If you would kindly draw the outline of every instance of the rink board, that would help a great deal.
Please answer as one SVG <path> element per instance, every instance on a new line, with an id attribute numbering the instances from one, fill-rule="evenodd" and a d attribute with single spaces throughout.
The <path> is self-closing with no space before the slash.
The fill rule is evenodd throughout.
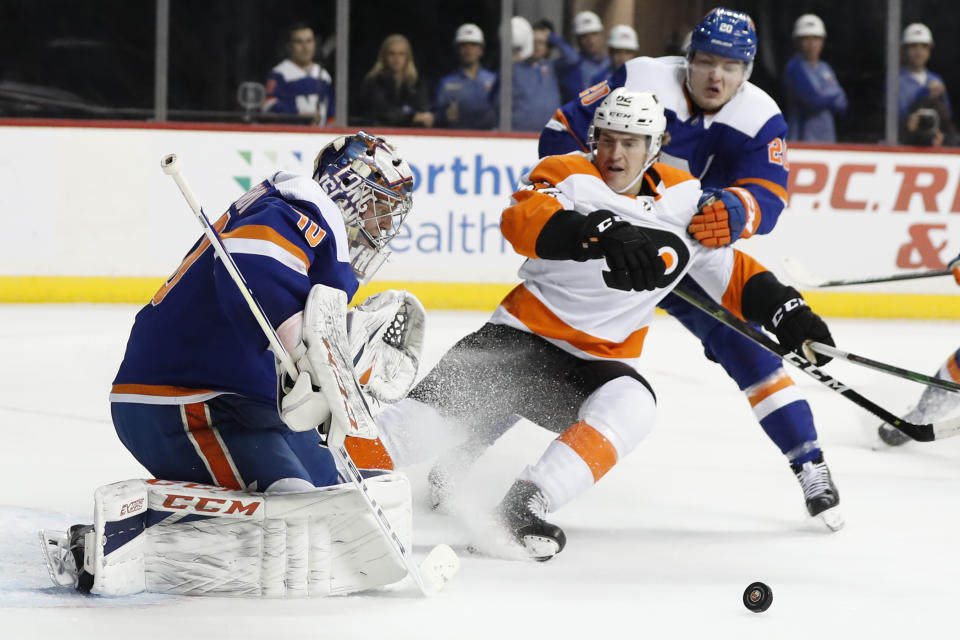
<path id="1" fill-rule="evenodd" d="M 173 151 L 181 156 L 186 177 L 210 216 L 214 218 L 251 185 L 278 170 L 310 174 L 315 153 L 334 133 L 297 127 L 255 127 L 203 125 L 0 120 L 0 171 L 6 188 L 0 189 L 0 213 L 5 231 L 4 251 L 0 253 L 0 302 L 144 302 L 175 268 L 200 231 L 172 181 L 159 168 L 160 157 Z M 792 200 L 773 234 L 737 244 L 782 276 L 782 259 L 789 256 L 824 278 L 865 277 L 941 268 L 960 248 L 960 154 L 876 147 L 792 148 L 790 153 Z M 492 309 L 515 282 L 520 261 L 498 231 L 499 215 L 524 173 L 537 161 L 535 136 L 409 134 L 408 130 L 389 135 L 410 162 L 416 177 L 413 214 L 392 247 L 395 253 L 380 275 L 387 280 L 360 294 L 389 286 L 413 289 L 431 308 Z M 951 277 L 816 292 L 809 298 L 827 315 L 890 317 L 960 318 L 960 296 Z"/>

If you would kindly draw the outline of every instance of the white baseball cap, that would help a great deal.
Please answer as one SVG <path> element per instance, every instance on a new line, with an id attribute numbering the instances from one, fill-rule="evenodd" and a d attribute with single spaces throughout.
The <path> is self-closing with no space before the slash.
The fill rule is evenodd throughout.
<path id="1" fill-rule="evenodd" d="M 639 47 L 637 34 L 633 28 L 627 25 L 617 25 L 610 29 L 608 37 L 608 48 L 615 49 L 637 51 Z"/>
<path id="2" fill-rule="evenodd" d="M 485 44 L 483 31 L 475 24 L 471 23 L 466 23 L 459 26 L 455 34 L 454 44 L 459 44 L 466 43 Z"/>
<path id="3" fill-rule="evenodd" d="M 924 44 L 933 45 L 933 38 L 930 29 L 925 25 L 921 23 L 914 23 L 907 26 L 904 30 L 902 36 L 902 45 L 917 44 Z"/>
<path id="4" fill-rule="evenodd" d="M 804 14 L 799 17 L 795 23 L 792 36 L 795 38 L 806 37 L 817 37 L 826 38 L 826 31 L 824 23 L 817 15 L 811 14 Z"/>
<path id="5" fill-rule="evenodd" d="M 574 33 L 578 36 L 603 31 L 603 25 L 598 15 L 591 11 L 580 11 L 574 18 L 573 23 Z"/>

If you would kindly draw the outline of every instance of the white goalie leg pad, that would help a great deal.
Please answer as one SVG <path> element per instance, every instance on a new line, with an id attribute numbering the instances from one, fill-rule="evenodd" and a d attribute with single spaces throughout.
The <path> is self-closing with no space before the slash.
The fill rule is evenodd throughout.
<path id="1" fill-rule="evenodd" d="M 109 596 L 127 595 L 144 591 L 173 594 L 247 597 L 312 597 L 349 593 L 383 586 L 403 579 L 407 573 L 353 483 L 317 488 L 308 491 L 276 494 L 249 493 L 205 485 L 158 480 L 131 480 L 101 487 L 96 491 L 95 530 L 88 540 L 85 564 L 94 577 L 92 593 Z M 404 545 L 410 546 L 412 523 L 410 484 L 403 474 L 387 473 L 366 479 L 368 489 L 382 507 Z"/>

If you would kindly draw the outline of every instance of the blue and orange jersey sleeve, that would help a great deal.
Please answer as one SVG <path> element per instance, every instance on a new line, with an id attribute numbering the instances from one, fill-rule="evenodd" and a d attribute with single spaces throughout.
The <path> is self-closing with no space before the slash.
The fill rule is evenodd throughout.
<path id="1" fill-rule="evenodd" d="M 611 77 L 582 91 L 577 98 L 561 106 L 541 132 L 538 151 L 541 158 L 548 156 L 564 154 L 574 151 L 587 151 L 587 134 L 595 111 L 606 95 L 616 88 L 623 86 L 626 80 L 626 70 L 624 65 Z"/>
<path id="2" fill-rule="evenodd" d="M 221 235 L 223 242 L 271 324 L 276 327 L 291 316 L 303 310 L 316 271 L 326 271 L 328 276 L 335 272 L 349 270 L 349 264 L 315 265 L 318 260 L 326 262 L 336 251 L 332 247 L 333 235 L 323 219 L 305 207 L 298 207 L 275 197 L 263 199 L 237 218 L 235 223 L 229 224 Z M 250 336 L 260 333 L 246 307 L 246 303 L 223 264 L 217 261 L 214 274 L 218 300 L 226 313 L 243 324 L 241 333 Z M 346 294 L 351 298 L 356 289 L 355 278 L 351 288 L 333 278 L 331 285 L 349 289 Z"/>
<path id="3" fill-rule="evenodd" d="M 789 172 L 786 141 L 787 125 L 782 115 L 778 113 L 769 120 L 754 137 L 746 140 L 738 153 L 732 155 L 736 160 L 730 175 L 731 181 L 728 186 L 745 202 L 747 211 L 755 213 L 750 228 L 746 229 L 742 237 L 770 232 L 775 226 L 781 212 L 788 203 L 789 198 L 787 189 Z"/>

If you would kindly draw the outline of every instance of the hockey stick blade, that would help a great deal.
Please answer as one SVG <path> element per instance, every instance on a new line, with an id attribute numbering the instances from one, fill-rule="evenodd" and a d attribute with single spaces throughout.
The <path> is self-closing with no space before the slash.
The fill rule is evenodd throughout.
<path id="1" fill-rule="evenodd" d="M 853 285 L 869 284 L 911 280 L 952 275 L 952 270 L 948 269 L 934 270 L 865 278 L 860 278 L 825 280 L 815 277 L 797 261 L 789 257 L 782 260 L 785 273 L 802 288 L 807 289 L 826 288 Z"/>
<path id="2" fill-rule="evenodd" d="M 912 423 L 899 417 L 863 396 L 837 379 L 831 377 L 809 361 L 784 347 L 759 330 L 737 317 L 731 312 L 714 301 L 680 287 L 676 287 L 673 292 L 686 301 L 752 341 L 765 350 L 787 361 L 831 390 L 838 393 L 868 412 L 900 430 L 913 439 L 919 441 L 926 442 L 960 435 L 960 415 L 954 418 L 933 423 L 921 424 Z"/>
<path id="3" fill-rule="evenodd" d="M 922 384 L 955 392 L 960 392 L 960 384 L 916 372 L 840 350 L 832 346 L 813 341 L 807 341 L 806 346 L 816 353 L 843 360 L 868 368 L 886 373 Z"/>

